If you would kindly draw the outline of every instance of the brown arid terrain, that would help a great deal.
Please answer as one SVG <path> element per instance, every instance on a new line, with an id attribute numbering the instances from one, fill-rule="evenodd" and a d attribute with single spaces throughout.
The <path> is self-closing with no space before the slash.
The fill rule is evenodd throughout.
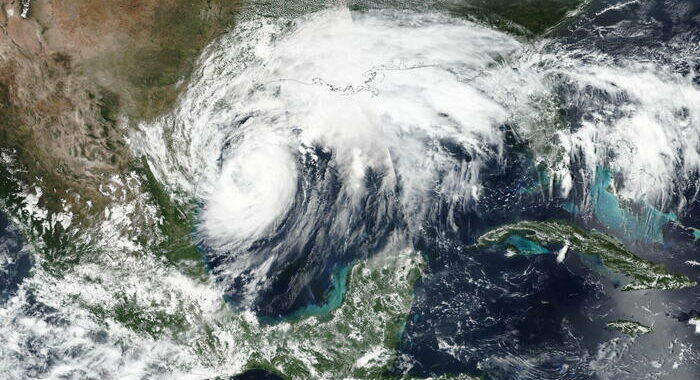
<path id="1" fill-rule="evenodd" d="M 27 232 L 58 251 L 80 252 L 66 236 L 66 227 L 61 223 L 45 223 L 61 213 L 70 212 L 72 232 L 99 224 L 113 198 L 102 189 L 115 187 L 125 176 L 138 177 L 131 185 L 118 189 L 124 197 L 149 196 L 157 207 L 161 223 L 157 226 L 164 242 L 158 246 L 171 259 L 199 257 L 191 242 L 192 213 L 174 206 L 144 162 L 132 156 L 126 142 L 129 129 L 165 113 L 188 83 L 188 79 L 203 48 L 214 39 L 232 27 L 236 14 L 242 7 L 242 0 L 44 0 L 0 0 L 0 159 L 0 204 L 29 226 Z M 536 35 L 559 22 L 566 13 L 580 4 L 580 0 L 531 0 L 524 2 L 509 0 L 486 2 L 476 0 L 454 3 L 461 6 L 449 10 L 458 15 L 481 18 L 505 29 L 520 31 L 528 36 Z M 33 193 L 44 215 L 37 222 L 21 208 L 28 203 L 15 195 Z M 81 254 L 59 254 L 51 255 L 71 262 Z M 548 19 L 542 19 L 542 10 L 547 10 Z"/>
<path id="2" fill-rule="evenodd" d="M 15 164 L 12 173 L 0 167 L 0 194 L 7 204 L 18 182 L 26 188 L 40 187 L 43 194 L 38 205 L 53 213 L 68 209 L 74 214 L 73 225 L 84 225 L 103 212 L 107 201 L 100 189 L 108 183 L 110 177 L 134 170 L 141 173 L 148 187 L 149 170 L 131 157 L 125 142 L 126 129 L 140 121 L 152 118 L 166 110 L 185 86 L 196 59 L 204 46 L 232 26 L 239 3 L 235 0 L 143 0 L 83 0 L 79 1 L 57 0 L 38 1 L 2 0 L 0 16 L 0 151 Z M 64 230 L 58 225 L 42 237 L 47 241 L 59 239 Z M 158 188 L 150 188 L 149 192 L 159 196 Z M 164 215 L 166 226 L 170 215 Z"/>

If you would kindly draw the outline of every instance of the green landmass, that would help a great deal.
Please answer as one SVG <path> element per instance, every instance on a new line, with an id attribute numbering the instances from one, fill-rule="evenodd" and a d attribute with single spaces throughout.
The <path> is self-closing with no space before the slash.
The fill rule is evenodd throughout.
<path id="1" fill-rule="evenodd" d="M 629 320 L 621 319 L 609 322 L 606 325 L 619 331 L 624 334 L 632 336 L 636 336 L 645 334 L 649 333 L 653 331 L 650 327 L 644 325 L 638 322 Z"/>
<path id="2" fill-rule="evenodd" d="M 423 257 L 417 252 L 407 249 L 401 251 L 385 252 L 353 266 L 349 274 L 346 293 L 341 304 L 324 314 L 284 321 L 273 324 L 262 323 L 250 311 L 236 312 L 223 303 L 221 313 L 213 317 L 188 304 L 181 304 L 174 310 L 163 305 L 145 304 L 134 297 L 121 294 L 114 305 L 83 305 L 101 325 L 116 324 L 154 339 L 168 339 L 187 346 L 209 367 L 225 366 L 233 360 L 246 364 L 242 370 L 264 369 L 289 379 L 342 378 L 373 379 L 392 378 L 388 371 L 396 359 L 396 348 L 400 340 L 413 299 L 413 285 L 421 275 L 425 264 Z"/>
<path id="3" fill-rule="evenodd" d="M 154 202 L 160 211 L 161 221 L 159 225 L 159 229 L 165 239 L 160 242 L 157 252 L 165 257 L 171 262 L 178 265 L 185 272 L 194 276 L 205 276 L 204 265 L 199 251 L 193 243 L 192 234 L 194 230 L 194 223 L 193 210 L 185 205 L 176 204 L 155 177 L 146 160 L 142 159 L 141 165 L 133 167 L 137 172 L 141 173 L 144 180 L 144 188 L 152 197 Z"/>
<path id="4" fill-rule="evenodd" d="M 110 320 L 118 323 L 127 328 L 136 332 L 148 334 L 151 338 L 156 339 L 165 336 L 171 337 L 186 331 L 188 325 L 184 313 L 180 312 L 169 312 L 152 308 L 146 308 L 141 306 L 133 299 L 121 293 L 118 297 L 119 301 L 112 308 L 108 308 L 98 305 L 84 305 L 95 317 L 98 322 L 104 325 L 108 324 Z"/>
<path id="5" fill-rule="evenodd" d="M 532 34 L 537 35 L 543 33 L 563 20 L 568 12 L 575 10 L 587 2 L 580 0 L 475 0 L 471 1 L 466 1 L 467 6 L 485 10 L 483 17 L 507 28 L 509 21 L 523 27 Z"/>
<path id="6" fill-rule="evenodd" d="M 444 11 L 458 17 L 470 19 L 485 23 L 504 31 L 529 38 L 540 36 L 566 19 L 568 14 L 586 5 L 589 0 L 445 0 L 441 0 L 428 2 L 420 0 L 387 0 L 380 2 L 368 0 L 354 0 L 349 3 L 350 9 L 362 11 L 366 9 L 385 8 L 390 8 L 433 11 Z"/>
<path id="7" fill-rule="evenodd" d="M 413 299 L 413 284 L 420 277 L 424 264 L 421 256 L 413 251 L 404 251 L 394 255 L 376 257 L 353 267 L 349 276 L 348 289 L 342 304 L 326 316 L 315 316 L 305 319 L 268 326 L 243 320 L 239 322 L 242 330 L 246 332 L 245 342 L 259 342 L 259 347 L 252 349 L 247 367 L 269 369 L 288 378 L 345 378 L 349 375 L 355 378 L 374 379 L 388 377 L 387 372 L 396 357 L 395 351 Z"/>
<path id="8" fill-rule="evenodd" d="M 555 220 L 548 221 L 524 221 L 499 227 L 487 232 L 478 238 L 477 245 L 481 247 L 498 244 L 507 246 L 518 251 L 519 247 L 508 243 L 508 238 L 513 235 L 519 236 L 532 241 L 542 246 L 561 246 L 568 245 L 570 249 L 581 254 L 598 256 L 606 268 L 616 273 L 629 277 L 631 281 L 622 287 L 623 291 L 647 289 L 677 289 L 698 285 L 682 274 L 669 273 L 663 265 L 657 264 L 638 257 L 612 236 L 595 231 L 586 231 L 565 221 Z"/>

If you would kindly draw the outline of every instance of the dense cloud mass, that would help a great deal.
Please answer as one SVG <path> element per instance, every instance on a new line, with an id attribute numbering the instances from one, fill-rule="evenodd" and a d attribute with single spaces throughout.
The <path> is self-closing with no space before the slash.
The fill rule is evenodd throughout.
<path id="1" fill-rule="evenodd" d="M 551 189 L 566 199 L 575 181 L 592 182 L 599 167 L 612 167 L 623 179 L 617 190 L 622 197 L 646 201 L 680 210 L 692 199 L 669 199 L 668 195 L 686 190 L 699 169 L 700 92 L 690 79 L 653 64 L 609 62 L 605 55 L 545 48 L 525 44 L 502 32 L 441 15 L 375 11 L 360 13 L 339 9 L 307 15 L 288 23 L 258 18 L 243 24 L 233 33 L 217 42 L 202 60 L 198 76 L 176 111 L 153 125 L 144 126 L 138 143 L 166 183 L 203 201 L 197 234 L 216 261 L 224 261 L 220 271 L 230 284 L 244 278 L 246 298 L 254 298 L 265 280 L 280 273 L 275 261 L 286 264 L 299 249 L 298 244 L 334 244 L 318 237 L 319 230 L 347 246 L 360 245 L 362 237 L 354 237 L 358 228 L 381 239 L 377 225 L 391 221 L 414 236 L 435 217 L 436 203 L 447 202 L 458 211 L 479 202 L 484 166 L 503 164 L 506 126 L 533 145 L 536 160 L 545 165 L 556 183 Z M 559 115 L 567 110 L 572 120 L 567 124 Z"/>
<path id="2" fill-rule="evenodd" d="M 0 378 L 230 378 L 254 367 L 295 379 L 427 377 L 463 374 L 496 379 L 602 378 L 693 379 L 700 369 L 698 296 L 700 225 L 700 112 L 698 12 L 691 3 L 619 1 L 578 2 L 538 35 L 501 18 L 480 18 L 460 1 L 427 2 L 273 3 L 252 2 L 239 17 L 235 27 L 205 48 L 172 108 L 127 130 L 127 148 L 146 169 L 99 177 L 106 183 L 95 190 L 106 200 L 99 220 L 81 231 L 65 203 L 62 215 L 43 210 L 41 187 L 22 187 L 21 212 L 41 220 L 42 227 L 65 226 L 80 249 L 97 253 L 66 268 L 51 268 L 51 258 L 33 253 L 44 245 L 20 238 L 21 218 L 0 219 L 0 276 L 0 326 Z M 175 255 L 162 247 L 172 220 L 184 220 Z M 11 155 L 0 152 L 3 165 L 14 165 Z"/>

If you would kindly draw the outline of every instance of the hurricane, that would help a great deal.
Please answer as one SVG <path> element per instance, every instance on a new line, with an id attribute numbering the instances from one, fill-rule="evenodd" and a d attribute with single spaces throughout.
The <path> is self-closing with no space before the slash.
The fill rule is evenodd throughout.
<path id="1" fill-rule="evenodd" d="M 516 23 L 489 22 L 462 9 L 459 2 L 409 2 L 249 3 L 237 17 L 235 26 L 206 45 L 172 107 L 125 130 L 126 147 L 148 171 L 115 175 L 98 191 L 110 199 L 99 221 L 71 235 L 89 255 L 68 269 L 53 270 L 40 245 L 0 244 L 0 307 L 1 372 L 8 378 L 269 378 L 318 379 L 363 378 L 612 379 L 693 379 L 700 373 L 700 305 L 698 301 L 700 209 L 700 7 L 692 1 L 581 1 L 540 36 L 525 35 Z M 168 231 L 148 228 L 163 225 L 177 212 L 188 222 L 185 238 L 197 255 L 176 265 L 156 249 Z M 23 189 L 23 212 L 38 219 L 41 188 Z M 16 228 L 0 224 L 2 241 L 20 242 Z M 50 225 L 72 222 L 65 214 L 46 218 Z M 170 199 L 175 212 L 162 212 L 159 197 Z M 20 217 L 8 220 L 25 227 Z M 11 154 L 2 157 L 13 168 Z"/>

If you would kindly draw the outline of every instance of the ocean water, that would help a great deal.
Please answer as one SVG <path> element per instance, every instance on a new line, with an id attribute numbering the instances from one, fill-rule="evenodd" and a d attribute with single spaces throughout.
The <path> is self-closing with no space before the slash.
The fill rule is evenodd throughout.
<path id="1" fill-rule="evenodd" d="M 620 291 L 627 279 L 610 273 L 596 257 L 569 254 L 559 263 L 554 249 L 514 235 L 508 243 L 533 254 L 509 255 L 504 247 L 475 248 L 477 238 L 493 228 L 523 220 L 561 220 L 612 235 L 637 255 L 693 279 L 699 279 L 700 177 L 699 5 L 694 1 L 590 1 L 541 38 L 510 34 L 465 16 L 461 1 L 332 3 L 310 1 L 249 2 L 235 28 L 212 43 L 197 61 L 197 69 L 172 111 L 141 125 L 130 135 L 130 149 L 143 158 L 176 204 L 197 204 L 193 237 L 209 272 L 205 280 L 189 277 L 130 237 L 140 220 L 157 226 L 159 216 L 144 196 L 132 201 L 115 195 L 104 222 L 91 231 L 76 231 L 77 238 L 100 243 L 100 255 L 58 275 L 21 259 L 24 247 L 16 230 L 0 216 L 0 244 L 6 276 L 0 279 L 5 304 L 0 309 L 0 368 L 11 378 L 167 378 L 266 377 L 329 378 L 426 377 L 464 373 L 491 379 L 695 379 L 700 371 L 700 337 L 688 322 L 700 310 L 698 286 L 675 290 Z M 650 334 L 630 337 L 606 326 L 615 319 L 633 320 L 653 328 Z M 129 182 L 116 177 L 114 188 Z"/>
<path id="2" fill-rule="evenodd" d="M 0 303 L 6 302 L 9 298 L 15 294 L 23 279 L 28 276 L 32 266 L 32 261 L 30 253 L 24 247 L 20 233 L 11 223 L 5 214 L 0 212 Z"/>

